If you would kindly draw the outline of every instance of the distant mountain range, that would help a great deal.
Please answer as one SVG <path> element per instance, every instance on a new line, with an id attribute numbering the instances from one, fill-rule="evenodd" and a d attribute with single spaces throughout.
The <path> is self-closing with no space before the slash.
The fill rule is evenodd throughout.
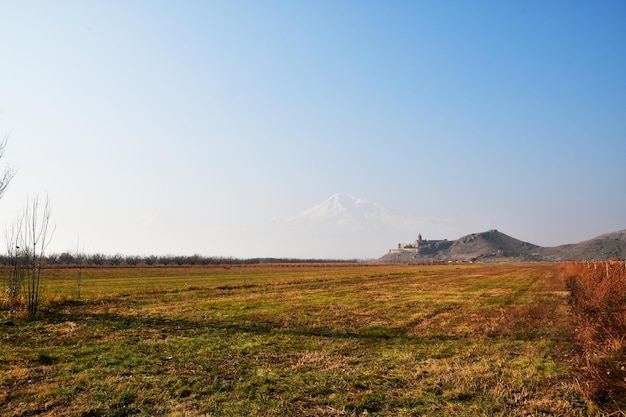
<path id="1" fill-rule="evenodd" d="M 516 239 L 496 230 L 491 230 L 484 232 L 467 235 L 455 240 L 417 240 L 413 242 L 399 245 L 380 258 L 379 262 L 396 263 L 427 263 L 432 261 L 445 262 L 468 261 L 493 262 L 510 261 L 508 262 L 589 260 L 607 260 L 613 258 L 626 259 L 626 230 L 609 233 L 575 244 L 569 244 L 553 247 L 543 247 Z"/>
<path id="2" fill-rule="evenodd" d="M 293 245 L 308 245 L 312 248 L 322 247 L 328 250 L 315 256 L 358 257 L 368 253 L 372 257 L 384 250 L 387 242 L 407 230 L 420 230 L 431 236 L 446 227 L 446 220 L 434 218 L 415 218 L 394 213 L 379 204 L 366 199 L 342 193 L 336 193 L 320 203 L 287 220 L 288 229 L 295 237 Z M 479 233 L 473 233 L 455 240 L 417 240 L 391 249 L 378 261 L 385 262 L 412 263 L 471 261 L 493 262 L 506 261 L 510 262 L 545 261 L 555 262 L 569 260 L 605 260 L 614 257 L 626 260 L 626 230 L 609 233 L 579 243 L 550 247 L 544 247 L 519 240 L 495 230 Z"/>

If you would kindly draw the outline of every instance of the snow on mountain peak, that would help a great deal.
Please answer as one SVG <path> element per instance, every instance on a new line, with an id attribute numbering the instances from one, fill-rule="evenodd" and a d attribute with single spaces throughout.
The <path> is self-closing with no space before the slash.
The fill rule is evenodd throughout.
<path id="1" fill-rule="evenodd" d="M 379 222 L 389 217 L 388 211 L 383 207 L 375 203 L 365 199 L 342 193 L 335 193 L 323 202 L 303 212 L 296 216 L 297 220 L 313 222 L 314 221 L 335 222 L 341 225 L 364 225 L 371 222 Z"/>
<path id="2" fill-rule="evenodd" d="M 366 199 L 343 193 L 335 193 L 320 203 L 287 220 L 274 231 L 276 236 L 280 236 L 285 246 L 291 249 L 297 246 L 323 248 L 326 253 L 335 254 L 326 256 L 339 256 L 345 258 L 364 256 L 353 254 L 380 253 L 388 249 L 388 242 L 393 242 L 410 231 L 436 234 L 433 230 L 440 230 L 442 226 L 429 219 L 421 219 L 389 211 L 381 205 Z"/>

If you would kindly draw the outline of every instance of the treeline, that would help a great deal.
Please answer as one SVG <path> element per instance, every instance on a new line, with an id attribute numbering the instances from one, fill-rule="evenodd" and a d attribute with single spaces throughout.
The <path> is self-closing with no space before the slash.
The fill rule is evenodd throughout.
<path id="1" fill-rule="evenodd" d="M 88 267 L 101 267 L 105 266 L 114 267 L 157 266 L 195 266 L 218 265 L 242 265 L 276 263 L 298 264 L 309 263 L 354 263 L 358 260 L 322 259 L 275 258 L 258 258 L 208 257 L 196 254 L 188 256 L 180 255 L 153 255 L 145 256 L 114 254 L 110 255 L 97 253 L 93 254 L 80 254 L 64 252 L 55 254 L 45 254 L 44 264 L 50 266 L 73 266 L 80 265 Z M 0 255 L 0 264 L 11 267 L 21 260 L 15 255 Z"/>

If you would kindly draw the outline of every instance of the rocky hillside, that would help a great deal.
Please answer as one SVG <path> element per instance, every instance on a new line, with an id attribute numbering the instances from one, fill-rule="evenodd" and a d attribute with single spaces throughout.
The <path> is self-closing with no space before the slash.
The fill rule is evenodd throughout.
<path id="1" fill-rule="evenodd" d="M 589 240 L 582 241 L 576 244 L 569 244 L 553 247 L 542 248 L 538 251 L 544 259 L 552 261 L 573 260 L 607 260 L 613 258 L 626 259 L 626 229 L 615 232 L 604 234 Z"/>
<path id="2" fill-rule="evenodd" d="M 455 241 L 451 246 L 448 255 L 458 259 L 470 259 L 474 258 L 479 259 L 492 257 L 496 258 L 509 257 L 531 257 L 539 246 L 518 240 L 496 230 L 491 230 L 486 232 L 467 235 Z"/>
<path id="3" fill-rule="evenodd" d="M 443 240 L 419 240 L 410 244 L 400 245 L 379 259 L 380 262 L 395 263 L 415 263 L 473 261 L 484 262 L 529 262 L 579 260 L 606 260 L 612 258 L 626 259 L 626 230 L 605 234 L 592 239 L 575 244 L 571 244 L 554 247 L 543 247 L 519 240 L 495 230 L 471 234 L 453 241 Z"/>

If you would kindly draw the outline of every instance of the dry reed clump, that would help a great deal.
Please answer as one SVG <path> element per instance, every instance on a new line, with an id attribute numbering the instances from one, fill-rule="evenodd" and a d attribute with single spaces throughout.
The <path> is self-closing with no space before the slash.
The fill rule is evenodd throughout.
<path id="1" fill-rule="evenodd" d="M 582 385 L 590 399 L 611 402 L 619 408 L 626 407 L 626 262 L 609 261 L 607 262 L 591 262 L 567 263 L 562 266 L 562 272 L 567 279 L 567 284 L 570 291 L 570 303 L 574 326 L 575 338 L 581 350 L 581 367 L 585 376 Z"/>
<path id="2" fill-rule="evenodd" d="M 8 319 L 17 318 L 24 318 L 27 305 L 26 297 L 22 294 L 15 296 L 8 296 L 8 294 L 0 291 L 0 312 L 4 312 L 4 316 Z M 75 303 L 75 301 L 64 295 L 58 294 L 47 299 L 45 305 L 49 310 L 58 308 L 71 303 Z"/>
<path id="3" fill-rule="evenodd" d="M 26 306 L 26 298 L 22 295 L 11 295 L 9 291 L 4 291 L 0 290 L 0 318 L 4 316 L 8 320 L 22 317 Z"/>
<path id="4" fill-rule="evenodd" d="M 23 310 L 26 303 L 24 296 L 18 296 L 16 297 L 0 297 L 0 310 L 6 310 L 10 312 L 14 311 Z"/>

